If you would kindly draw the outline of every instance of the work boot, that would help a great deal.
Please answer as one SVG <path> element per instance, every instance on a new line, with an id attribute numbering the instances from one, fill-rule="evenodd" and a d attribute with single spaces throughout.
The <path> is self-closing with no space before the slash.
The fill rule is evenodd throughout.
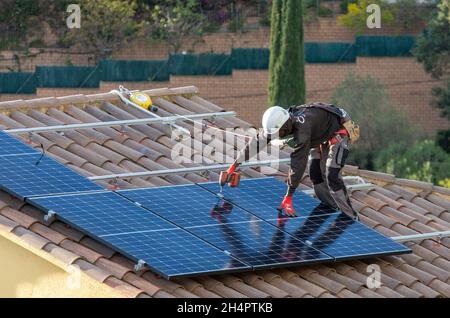
<path id="1" fill-rule="evenodd" d="M 280 206 L 278 210 L 280 211 L 284 211 L 286 216 L 294 217 L 296 216 L 296 212 L 293 206 L 292 201 L 292 196 L 285 196 L 283 200 L 280 205 Z"/>
<path id="2" fill-rule="evenodd" d="M 317 198 L 324 204 L 335 209 L 339 209 L 335 201 L 330 193 L 330 191 L 326 182 L 322 182 L 322 183 L 312 185 Z"/>

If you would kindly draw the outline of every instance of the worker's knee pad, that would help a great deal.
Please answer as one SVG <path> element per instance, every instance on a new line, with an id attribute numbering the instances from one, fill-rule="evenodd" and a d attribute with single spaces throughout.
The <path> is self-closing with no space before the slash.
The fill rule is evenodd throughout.
<path id="1" fill-rule="evenodd" d="M 319 184 L 323 182 L 324 181 L 323 178 L 321 169 L 320 165 L 321 163 L 320 159 L 313 159 L 310 161 L 309 176 L 310 178 L 312 183 L 315 184 Z"/>
<path id="2" fill-rule="evenodd" d="M 339 168 L 335 168 L 329 167 L 327 170 L 327 179 L 329 187 L 332 191 L 338 191 L 344 189 L 345 186 L 340 174 L 341 169 Z"/>

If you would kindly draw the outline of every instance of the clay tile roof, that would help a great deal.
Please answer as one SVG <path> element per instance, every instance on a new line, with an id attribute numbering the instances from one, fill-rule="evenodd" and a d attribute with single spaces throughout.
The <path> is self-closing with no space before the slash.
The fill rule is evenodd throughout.
<path id="1" fill-rule="evenodd" d="M 412 254 L 311 266 L 223 275 L 167 280 L 148 270 L 142 273 L 134 273 L 132 261 L 103 244 L 60 221 L 54 221 L 49 225 L 44 222 L 42 212 L 0 190 L 0 234 L 25 246 L 40 251 L 66 265 L 77 266 L 92 279 L 112 287 L 126 297 L 234 297 L 238 298 L 255 297 L 450 297 L 450 239 L 444 238 L 439 241 L 431 239 L 406 244 L 413 250 Z M 85 176 L 183 167 L 171 160 L 170 155 L 175 142 L 171 138 L 168 125 L 157 124 L 124 127 L 123 131 L 115 127 L 71 131 L 60 134 L 52 132 L 37 134 L 32 139 L 32 146 L 38 148 L 42 144 L 48 155 Z M 361 222 L 387 236 L 407 235 L 450 229 L 450 190 L 424 182 L 401 179 L 389 174 L 364 170 L 350 165 L 344 167 L 344 174 L 360 176 L 375 185 L 373 190 L 354 190 L 351 199 L 356 209 L 361 212 Z M 140 118 L 144 115 L 121 104 L 116 94 L 106 93 L 87 95 L 82 94 L 53 98 L 0 102 L 0 127 L 15 128 Z M 224 111 L 220 107 L 200 97 L 195 86 L 168 89 L 164 88 L 146 91 L 160 108 L 160 115 L 185 114 Z M 183 175 L 122 180 L 117 183 L 122 188 L 157 186 L 206 181 L 205 176 L 192 173 Z M 380 266 L 382 273 L 382 286 L 371 290 L 367 285 L 368 266 L 372 264 Z M 230 127 L 239 132 L 253 126 L 238 118 L 223 118 L 214 123 L 220 127 Z M 271 169 L 244 169 L 244 177 L 261 177 Z M 312 187 L 309 178 L 303 178 L 302 190 Z M 288 165 L 281 165 L 280 172 L 287 173 Z M 210 173 L 209 180 L 217 180 L 217 173 Z M 287 159 L 289 150 L 280 155 Z M 191 125 L 180 123 L 191 131 Z M 100 182 L 105 188 L 110 185 L 106 182 Z M 204 146 L 196 141 L 197 146 Z"/>

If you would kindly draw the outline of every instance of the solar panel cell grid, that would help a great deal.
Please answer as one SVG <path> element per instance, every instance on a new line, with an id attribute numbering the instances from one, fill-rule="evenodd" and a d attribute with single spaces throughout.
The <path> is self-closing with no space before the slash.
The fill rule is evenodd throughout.
<path id="1" fill-rule="evenodd" d="M 22 154 L 30 154 L 34 153 L 37 154 L 38 152 L 31 147 L 24 143 L 20 140 L 0 130 L 0 156 L 8 156 Z"/>
<path id="2" fill-rule="evenodd" d="M 114 192 L 101 192 L 88 194 L 55 196 L 29 199 L 31 203 L 46 210 L 52 210 L 61 218 L 82 229 L 97 236 L 101 236 L 109 234 L 128 233 L 143 231 L 167 229 L 173 229 L 177 227 L 148 211 L 137 206 Z"/>
<path id="3" fill-rule="evenodd" d="M 360 223 L 355 221 L 343 213 L 339 212 L 334 214 L 323 215 L 298 218 L 286 218 L 284 222 L 277 220 L 270 220 L 274 225 L 278 225 L 280 229 L 292 235 L 298 239 L 323 252 L 334 257 L 337 260 L 341 260 L 367 256 L 378 256 L 388 254 L 407 253 L 409 249 L 401 245 Z"/>
<path id="4" fill-rule="evenodd" d="M 41 156 L 40 154 L 27 154 L 29 155 L 4 156 L 0 157 L 0 187 L 6 191 L 22 199 L 34 196 L 41 196 L 55 194 L 78 192 L 102 190 L 102 188 L 84 177 L 65 167 L 56 161 L 48 157 L 44 157 L 37 163 Z"/>
<path id="5" fill-rule="evenodd" d="M 226 213 L 230 206 L 223 202 L 206 190 L 194 185 L 184 185 L 182 186 L 154 188 L 118 191 L 118 193 L 135 202 L 138 202 L 150 210 L 182 227 L 209 225 L 217 224 L 216 216 L 222 213 L 227 215 L 228 222 L 240 222 L 252 220 L 253 215 L 235 206 L 233 213 Z"/>
<path id="6" fill-rule="evenodd" d="M 188 230 L 217 247 L 230 253 L 238 259 L 247 264 L 251 265 L 254 269 L 273 268 L 283 266 L 304 264 L 314 262 L 319 262 L 333 259 L 316 249 L 305 244 L 279 229 L 263 221 L 255 221 L 239 223 L 228 223 L 224 219 L 220 225 L 189 228 Z"/>
<path id="7" fill-rule="evenodd" d="M 254 214 L 263 219 L 270 219 L 276 217 L 278 213 L 277 208 L 280 204 L 282 199 L 286 192 L 286 185 L 282 182 L 274 178 L 259 178 L 255 179 L 248 179 L 242 180 L 238 188 L 224 187 L 223 193 L 226 199 L 244 209 Z M 319 201 L 300 191 L 297 191 L 293 198 L 293 202 L 299 217 L 304 217 L 309 215 L 317 206 Z M 197 184 L 215 194 L 219 192 L 219 185 L 215 182 Z M 330 214 L 338 212 L 328 207 L 322 206 L 320 214 Z M 317 216 L 318 211 L 315 212 Z"/>
<path id="8" fill-rule="evenodd" d="M 148 264 L 158 272 L 168 278 L 207 274 L 211 274 L 225 271 L 230 272 L 242 270 L 248 270 L 252 268 L 229 255 L 228 255 L 197 238 L 187 233 L 181 229 L 172 229 L 174 230 L 160 231 L 149 233 L 140 233 L 110 236 L 106 238 L 109 243 L 137 259 L 145 260 Z"/>

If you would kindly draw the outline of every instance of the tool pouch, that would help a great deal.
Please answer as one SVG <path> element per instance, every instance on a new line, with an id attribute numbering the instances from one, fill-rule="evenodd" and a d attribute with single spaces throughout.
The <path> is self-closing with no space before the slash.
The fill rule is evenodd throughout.
<path id="1" fill-rule="evenodd" d="M 350 120 L 343 123 L 344 128 L 346 129 L 349 134 L 349 138 L 351 143 L 353 144 L 354 143 L 359 139 L 360 135 L 360 130 L 359 125 L 357 125 L 354 121 Z"/>

